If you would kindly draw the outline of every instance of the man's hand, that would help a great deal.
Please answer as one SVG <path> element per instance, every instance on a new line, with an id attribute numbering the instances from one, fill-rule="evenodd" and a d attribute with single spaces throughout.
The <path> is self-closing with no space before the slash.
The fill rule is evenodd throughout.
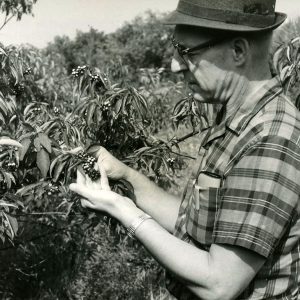
<path id="1" fill-rule="evenodd" d="M 96 156 L 98 159 L 97 164 L 98 162 L 99 167 L 100 169 L 100 167 L 104 169 L 108 177 L 115 180 L 124 179 L 126 179 L 126 175 L 128 172 L 130 168 L 120 161 L 107 151 L 104 147 L 100 147 L 100 148 L 96 154 Z"/>
<path id="2" fill-rule="evenodd" d="M 80 171 L 77 171 L 77 182 L 70 185 L 70 190 L 74 191 L 84 197 L 81 201 L 83 207 L 107 213 L 113 217 L 117 219 L 127 227 L 131 223 L 133 219 L 137 217 L 141 214 L 141 210 L 137 208 L 133 202 L 128 198 L 111 191 L 107 177 L 105 171 L 103 167 L 100 168 L 101 177 L 100 180 L 92 181 L 87 175 L 83 175 Z"/>
<path id="3" fill-rule="evenodd" d="M 145 212 L 151 216 L 165 228 L 169 231 L 173 232 L 178 214 L 180 203 L 180 199 L 164 191 L 153 183 L 147 177 L 124 164 L 108 152 L 105 148 L 101 147 L 96 154 L 98 158 L 98 164 L 99 168 L 104 170 L 109 178 L 117 180 L 123 179 L 129 182 L 133 187 L 136 201 L 135 202 L 138 208 L 143 212 Z M 120 221 L 124 224 L 122 220 Z"/>

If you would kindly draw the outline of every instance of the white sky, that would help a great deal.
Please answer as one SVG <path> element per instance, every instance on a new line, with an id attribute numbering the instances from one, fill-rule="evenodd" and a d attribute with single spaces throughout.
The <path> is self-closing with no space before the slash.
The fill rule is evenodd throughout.
<path id="1" fill-rule="evenodd" d="M 12 21 L 5 26 L 0 32 L 0 40 L 4 45 L 15 44 L 28 43 L 38 47 L 44 47 L 57 35 L 66 35 L 72 38 L 76 35 L 76 30 L 87 31 L 92 27 L 100 31 L 111 32 L 124 24 L 124 22 L 132 20 L 136 15 L 140 14 L 149 9 L 158 12 L 167 12 L 175 9 L 177 5 L 178 0 L 38 0 L 33 9 L 34 17 L 30 16 L 24 16 L 20 22 Z M 277 11 L 286 12 L 291 19 L 300 16 L 300 0 L 277 0 Z M 1 17 L 0 21 L 2 25 Z"/>

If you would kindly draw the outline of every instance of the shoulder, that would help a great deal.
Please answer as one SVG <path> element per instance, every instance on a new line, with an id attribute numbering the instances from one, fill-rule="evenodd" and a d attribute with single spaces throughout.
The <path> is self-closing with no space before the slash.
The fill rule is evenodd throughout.
<path id="1" fill-rule="evenodd" d="M 250 123 L 250 127 L 259 127 L 260 129 L 259 135 L 262 139 L 266 139 L 268 137 L 279 142 L 283 142 L 287 140 L 292 143 L 299 146 L 300 140 L 300 113 L 292 102 L 287 96 L 281 94 L 272 101 L 266 104 L 256 116 L 254 116 Z"/>

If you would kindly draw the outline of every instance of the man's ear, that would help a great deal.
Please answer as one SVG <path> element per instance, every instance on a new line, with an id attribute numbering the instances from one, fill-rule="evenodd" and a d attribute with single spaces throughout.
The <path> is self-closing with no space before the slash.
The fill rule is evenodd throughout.
<path id="1" fill-rule="evenodd" d="M 238 37 L 233 39 L 231 45 L 232 45 L 232 49 L 233 61 L 234 61 L 236 66 L 238 67 L 242 66 L 246 63 L 248 56 L 249 58 L 250 50 L 250 46 L 249 42 L 246 38 L 240 37 Z"/>

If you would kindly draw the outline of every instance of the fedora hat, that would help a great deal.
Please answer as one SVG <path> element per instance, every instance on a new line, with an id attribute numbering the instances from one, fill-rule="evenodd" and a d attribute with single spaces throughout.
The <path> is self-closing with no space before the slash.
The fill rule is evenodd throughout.
<path id="1" fill-rule="evenodd" d="M 283 13 L 275 12 L 275 8 L 276 0 L 179 0 L 179 2 L 176 10 L 167 16 L 167 17 L 164 21 L 165 24 L 174 25 L 187 25 L 219 30 L 243 32 L 256 32 L 272 30 L 281 25 L 286 19 L 287 15 Z"/>

